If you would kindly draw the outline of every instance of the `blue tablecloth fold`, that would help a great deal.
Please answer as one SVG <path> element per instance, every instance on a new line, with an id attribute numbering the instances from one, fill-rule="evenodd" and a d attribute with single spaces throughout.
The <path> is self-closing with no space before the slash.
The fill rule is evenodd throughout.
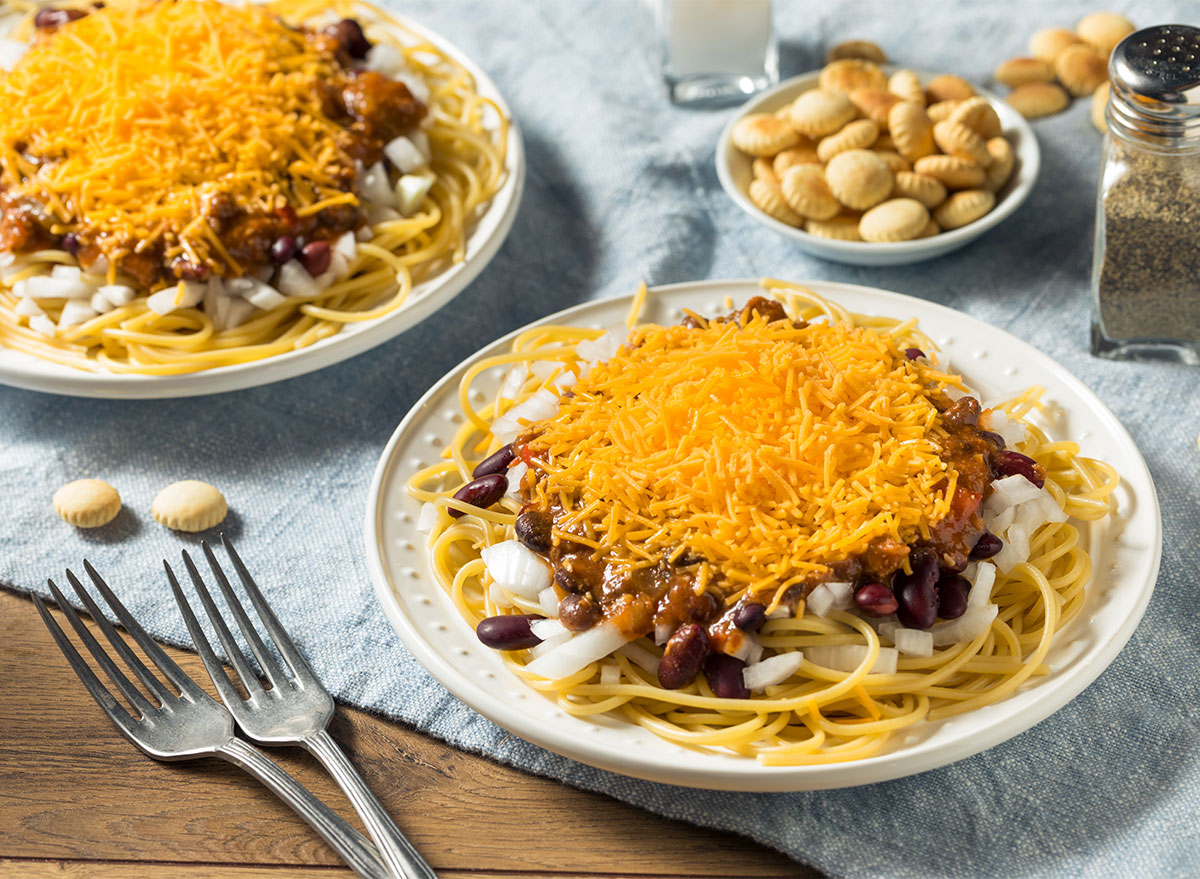
<path id="1" fill-rule="evenodd" d="M 207 398 L 142 403 L 73 399 L 0 388 L 0 584 L 44 592 L 44 579 L 89 556 L 157 637 L 188 643 L 157 562 L 193 542 L 159 527 L 148 514 L 155 491 L 175 479 L 200 478 L 222 487 L 233 509 L 228 527 L 276 610 L 338 699 L 407 721 L 460 747 L 697 824 L 743 833 L 837 876 L 1192 876 L 1200 873 L 1200 621 L 1195 580 L 1200 522 L 1200 371 L 1182 366 L 1101 362 L 1088 355 L 1088 285 L 1100 138 L 1089 122 L 1087 100 L 1035 125 L 1044 152 L 1041 179 L 1027 205 L 984 238 L 954 255 L 909 268 L 859 269 L 813 260 L 744 216 L 721 192 L 713 168 L 714 141 L 728 114 L 675 108 L 667 103 L 635 45 L 637 7 L 633 2 L 473 4 L 465 0 L 410 0 L 403 11 L 450 37 L 493 75 L 525 130 L 529 171 L 525 199 L 509 239 L 489 269 L 458 300 L 413 331 L 339 366 L 280 384 Z M 1089 689 L 1048 721 L 984 754 L 917 777 L 844 791 L 767 795 L 694 791 L 631 780 L 574 763 L 509 736 L 447 694 L 401 646 L 377 606 L 362 557 L 363 508 L 374 463 L 395 424 L 435 379 L 479 346 L 535 318 L 585 299 L 628 292 L 642 278 L 652 283 L 765 275 L 857 282 L 921 296 L 958 308 L 1027 339 L 1083 378 L 1120 416 L 1144 451 L 1159 488 L 1166 534 L 1162 573 L 1146 617 L 1128 647 Z M 954 72 L 985 83 L 997 62 L 1022 53 L 1034 28 L 1072 24 L 1095 4 L 1084 2 L 935 3 L 906 0 L 863 0 L 845 4 L 776 3 L 786 75 L 817 67 L 828 45 L 849 38 L 875 39 L 902 65 Z M 52 515 L 49 499 L 60 484 L 85 475 L 101 476 L 120 488 L 126 507 L 113 525 L 95 532 L 74 531 Z M 1186 20 L 1193 4 L 1149 1 L 1122 4 L 1139 25 Z"/>

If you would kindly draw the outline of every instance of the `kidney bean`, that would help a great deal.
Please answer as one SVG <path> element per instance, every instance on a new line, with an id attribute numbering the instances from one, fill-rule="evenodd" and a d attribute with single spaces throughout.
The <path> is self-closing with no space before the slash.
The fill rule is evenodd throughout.
<path id="1" fill-rule="evenodd" d="M 732 619 L 734 626 L 743 631 L 758 631 L 766 621 L 766 607 L 759 603 L 748 603 L 742 605 L 735 610 Z"/>
<path id="2" fill-rule="evenodd" d="M 973 397 L 962 397 L 942 413 L 943 420 L 951 424 L 962 426 L 973 426 L 977 424 L 981 410 L 978 400 Z"/>
<path id="3" fill-rule="evenodd" d="M 38 11 L 34 20 L 35 27 L 40 30 L 47 30 L 52 31 L 68 23 L 85 17 L 87 12 L 76 9 L 60 9 L 52 7 L 45 7 Z"/>
<path id="4" fill-rule="evenodd" d="M 336 39 L 341 49 L 352 58 L 359 59 L 365 59 L 372 45 L 367 39 L 360 24 L 355 19 L 344 19 L 326 29 L 326 33 Z"/>
<path id="5" fill-rule="evenodd" d="M 587 591 L 587 586 L 581 579 L 571 572 L 563 568 L 556 568 L 554 574 L 554 583 L 565 591 L 571 593 L 582 593 Z"/>
<path id="6" fill-rule="evenodd" d="M 984 560 L 993 557 L 999 553 L 1003 547 L 1003 541 L 998 537 L 990 532 L 985 531 L 977 540 L 969 555 L 970 560 Z"/>
<path id="7" fill-rule="evenodd" d="M 600 620 L 601 610 L 597 603 L 587 594 L 570 593 L 559 602 L 559 619 L 568 630 L 579 632 L 592 628 Z"/>
<path id="8" fill-rule="evenodd" d="M 270 250 L 270 257 L 273 263 L 277 265 L 281 265 L 289 261 L 295 256 L 297 249 L 297 245 L 295 239 L 289 235 L 282 235 L 272 243 Z"/>
<path id="9" fill-rule="evenodd" d="M 938 569 L 936 558 L 931 552 L 915 551 L 910 558 L 913 574 L 898 573 L 893 580 L 893 592 L 898 604 L 897 617 L 904 626 L 919 629 L 926 629 L 933 625 L 937 616 L 938 598 L 936 588 Z"/>
<path id="10" fill-rule="evenodd" d="M 498 450 L 475 467 L 472 474 L 476 478 L 494 473 L 500 473 L 505 471 L 514 458 L 515 454 L 514 443 L 509 443 Z"/>
<path id="11" fill-rule="evenodd" d="M 552 544 L 552 529 L 553 519 L 549 513 L 541 510 L 528 510 L 518 515 L 515 525 L 516 538 L 525 546 L 536 552 L 548 552 Z"/>
<path id="12" fill-rule="evenodd" d="M 63 236 L 61 243 L 61 249 L 72 255 L 76 255 L 82 246 L 77 233 L 70 232 Z"/>
<path id="13" fill-rule="evenodd" d="M 505 493 L 509 485 L 506 477 L 500 474 L 493 474 L 472 481 L 463 486 L 453 495 L 454 499 L 485 509 L 496 503 Z M 461 517 L 464 512 L 448 507 L 449 514 L 453 517 Z"/>
<path id="14" fill-rule="evenodd" d="M 1045 478 L 1045 472 L 1041 465 L 1031 458 L 1011 450 L 1004 450 L 992 457 L 992 471 L 998 477 L 1005 477 L 1015 475 L 1021 475 L 1036 486 L 1040 488 L 1044 486 Z"/>
<path id="15" fill-rule="evenodd" d="M 921 349 L 914 347 L 906 348 L 904 352 L 907 359 L 912 360 L 920 359 L 925 357 L 924 353 Z"/>
<path id="16" fill-rule="evenodd" d="M 991 431 L 983 430 L 979 430 L 979 436 L 999 450 L 1005 449 L 1006 444 L 1004 438 L 999 434 Z"/>
<path id="17" fill-rule="evenodd" d="M 695 679 L 709 651 L 708 637 L 704 628 L 696 624 L 688 624 L 677 629 L 667 642 L 657 673 L 660 684 L 666 689 L 679 689 L 686 686 Z"/>
<path id="18" fill-rule="evenodd" d="M 750 692 L 745 686 L 742 672 L 746 666 L 743 661 L 731 656 L 717 652 L 709 655 L 704 667 L 705 674 L 710 687 L 717 697 L 741 699 L 749 698 Z"/>
<path id="19" fill-rule="evenodd" d="M 898 607 L 898 603 L 893 591 L 883 584 L 876 582 L 864 584 L 855 592 L 854 597 L 856 606 L 865 613 L 875 616 L 885 616 L 895 613 Z"/>
<path id="20" fill-rule="evenodd" d="M 327 271 L 331 263 L 332 253 L 330 245 L 324 241 L 315 241 L 307 243 L 301 250 L 298 259 L 311 276 L 315 278 Z"/>
<path id="21" fill-rule="evenodd" d="M 531 615 L 501 615 L 485 618 L 476 627 L 477 638 L 485 645 L 496 650 L 513 650 L 529 648 L 541 643 L 541 639 L 534 635 L 530 626 L 531 622 L 541 617 Z"/>
<path id="22" fill-rule="evenodd" d="M 937 615 L 941 618 L 947 620 L 956 619 L 964 614 L 967 608 L 967 598 L 971 584 L 965 577 L 957 574 L 948 574 L 943 576 L 937 581 L 938 604 Z"/>

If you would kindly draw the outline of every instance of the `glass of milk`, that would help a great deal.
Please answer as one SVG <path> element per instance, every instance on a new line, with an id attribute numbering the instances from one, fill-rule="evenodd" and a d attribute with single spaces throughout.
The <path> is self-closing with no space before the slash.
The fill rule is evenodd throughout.
<path id="1" fill-rule="evenodd" d="M 652 0 L 654 5 L 656 45 L 660 70 L 673 102 L 692 105 L 716 105 L 732 103 L 776 83 L 779 77 L 777 44 L 773 28 L 771 0 Z"/>

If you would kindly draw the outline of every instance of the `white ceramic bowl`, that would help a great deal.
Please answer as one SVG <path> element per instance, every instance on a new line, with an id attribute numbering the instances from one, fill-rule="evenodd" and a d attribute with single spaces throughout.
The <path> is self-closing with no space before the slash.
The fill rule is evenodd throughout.
<path id="1" fill-rule="evenodd" d="M 755 220 L 777 233 L 794 240 L 801 249 L 817 257 L 849 264 L 872 266 L 911 264 L 940 256 L 964 246 L 1007 218 L 1024 202 L 1032 189 L 1040 168 L 1040 152 L 1033 130 L 1022 116 L 996 96 L 976 87 L 978 93 L 989 100 L 999 117 L 1004 131 L 1015 152 L 1016 164 L 1011 178 L 998 193 L 996 206 L 985 216 L 965 226 L 927 238 L 895 243 L 872 243 L 831 240 L 819 237 L 771 218 L 749 200 L 747 190 L 752 178 L 752 159 L 732 146 L 731 135 L 734 125 L 744 116 L 756 113 L 772 113 L 794 100 L 799 95 L 818 86 L 819 70 L 788 79 L 742 106 L 722 130 L 716 149 L 716 170 L 722 187 L 734 202 Z M 935 75 L 919 72 L 924 83 Z"/>

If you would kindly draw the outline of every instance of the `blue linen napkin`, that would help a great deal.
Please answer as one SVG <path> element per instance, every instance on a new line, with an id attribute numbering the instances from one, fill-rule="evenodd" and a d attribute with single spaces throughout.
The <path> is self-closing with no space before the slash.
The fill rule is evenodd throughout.
<path id="1" fill-rule="evenodd" d="M 948 257 L 911 267 L 856 269 L 810 258 L 744 216 L 721 192 L 713 168 L 714 141 L 729 113 L 680 109 L 668 105 L 634 43 L 636 4 L 412 0 L 402 10 L 454 40 L 493 75 L 524 129 L 529 162 L 525 198 L 511 235 L 492 265 L 461 297 L 416 329 L 347 363 L 283 383 L 209 398 L 140 402 L 73 399 L 0 388 L 0 584 L 45 593 L 45 578 L 88 556 L 156 637 L 187 644 L 189 639 L 156 563 L 195 542 L 162 529 L 148 514 L 155 491 L 176 479 L 199 478 L 221 487 L 232 504 L 228 528 L 279 615 L 337 699 L 407 721 L 455 745 L 677 818 L 742 833 L 838 876 L 1189 876 L 1200 870 L 1200 638 L 1195 583 L 1200 516 L 1200 370 L 1174 365 L 1103 362 L 1088 355 L 1088 283 L 1100 138 L 1089 123 L 1087 100 L 1035 125 L 1044 152 L 1041 179 L 1027 205 L 982 240 Z M 377 606 L 362 558 L 362 514 L 373 466 L 394 425 L 432 382 L 475 349 L 517 326 L 579 301 L 629 292 L 641 279 L 654 283 L 766 275 L 856 282 L 918 295 L 965 311 L 1025 338 L 1075 372 L 1115 410 L 1143 449 L 1159 488 L 1166 534 L 1162 573 L 1144 620 L 1127 648 L 1088 690 L 1047 721 L 985 754 L 916 777 L 843 791 L 766 795 L 693 791 L 634 780 L 579 765 L 510 736 L 448 695 L 401 646 Z M 785 76 L 819 66 L 828 45 L 849 38 L 873 38 L 898 62 L 987 82 L 996 63 L 1025 52 L 1025 40 L 1038 26 L 1072 26 L 1094 2 L 1017 0 L 995 3 L 862 0 L 854 4 L 776 3 Z M 72 530 L 53 515 L 49 498 L 68 480 L 95 475 L 119 487 L 126 507 L 114 524 L 93 532 Z M 1188 20 L 1189 3 L 1123 3 L 1124 11 L 1139 25 Z"/>

